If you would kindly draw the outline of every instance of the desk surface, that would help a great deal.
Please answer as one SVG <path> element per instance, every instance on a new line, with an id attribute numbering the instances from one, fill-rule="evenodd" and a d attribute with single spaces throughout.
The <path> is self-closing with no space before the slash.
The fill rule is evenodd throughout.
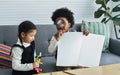
<path id="1" fill-rule="evenodd" d="M 68 70 L 64 72 L 72 73 L 70 74 L 65 73 L 62 71 L 54 72 L 48 73 L 34 74 L 35 75 L 120 75 L 120 62 L 119 64 L 115 64 L 103 66 L 96 67 L 88 68 L 84 68 L 80 69 Z"/>

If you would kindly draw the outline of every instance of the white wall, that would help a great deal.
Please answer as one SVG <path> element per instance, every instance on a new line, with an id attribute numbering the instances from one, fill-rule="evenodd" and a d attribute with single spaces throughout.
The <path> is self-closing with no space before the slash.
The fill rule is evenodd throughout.
<path id="1" fill-rule="evenodd" d="M 75 23 L 81 23 L 82 20 L 93 21 L 99 21 L 101 20 L 94 19 L 94 15 L 93 15 L 95 10 L 96 10 L 98 6 L 95 4 L 95 0 L 0 0 L 0 25 L 17 25 L 22 21 L 26 20 L 30 20 L 36 24 L 52 24 L 51 17 L 52 13 L 55 9 L 63 7 L 67 7 L 74 12 L 75 19 Z"/>

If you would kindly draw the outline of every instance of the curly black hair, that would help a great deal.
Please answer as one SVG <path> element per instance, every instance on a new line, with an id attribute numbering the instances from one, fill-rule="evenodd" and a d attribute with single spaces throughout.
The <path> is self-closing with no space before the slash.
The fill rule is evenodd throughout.
<path id="1" fill-rule="evenodd" d="M 67 8 L 58 8 L 60 9 L 56 9 L 53 13 L 52 17 L 51 18 L 55 25 L 55 23 L 56 19 L 62 17 L 66 18 L 67 19 L 70 24 L 71 22 L 71 28 L 74 24 L 74 16 L 73 15 L 74 13 Z"/>

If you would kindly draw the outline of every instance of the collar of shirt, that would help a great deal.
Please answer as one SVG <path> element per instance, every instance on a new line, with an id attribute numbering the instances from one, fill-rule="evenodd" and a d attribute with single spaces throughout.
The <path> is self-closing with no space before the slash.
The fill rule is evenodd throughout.
<path id="1" fill-rule="evenodd" d="M 21 44 L 20 39 L 18 39 L 17 44 L 21 45 L 22 46 L 22 44 L 25 48 L 31 45 L 32 44 L 24 42 Z"/>

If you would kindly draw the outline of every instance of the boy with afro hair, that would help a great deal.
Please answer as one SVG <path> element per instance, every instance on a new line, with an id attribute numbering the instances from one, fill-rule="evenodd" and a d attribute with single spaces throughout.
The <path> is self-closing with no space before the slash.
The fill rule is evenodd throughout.
<path id="1" fill-rule="evenodd" d="M 51 18 L 54 23 L 55 26 L 56 24 L 57 31 L 55 35 L 51 38 L 49 47 L 48 48 L 48 52 L 52 54 L 55 54 L 55 58 L 57 59 L 57 48 L 58 42 L 63 33 L 76 31 L 74 30 L 70 30 L 70 29 L 74 24 L 74 15 L 73 17 L 74 13 L 72 11 L 67 8 L 58 8 L 60 9 L 56 9 L 53 13 Z M 65 70 L 69 68 L 64 67 L 60 67 L 58 68 L 57 66 L 57 70 Z M 89 30 L 88 32 L 87 30 L 83 32 L 86 36 L 87 35 L 89 34 Z"/>

